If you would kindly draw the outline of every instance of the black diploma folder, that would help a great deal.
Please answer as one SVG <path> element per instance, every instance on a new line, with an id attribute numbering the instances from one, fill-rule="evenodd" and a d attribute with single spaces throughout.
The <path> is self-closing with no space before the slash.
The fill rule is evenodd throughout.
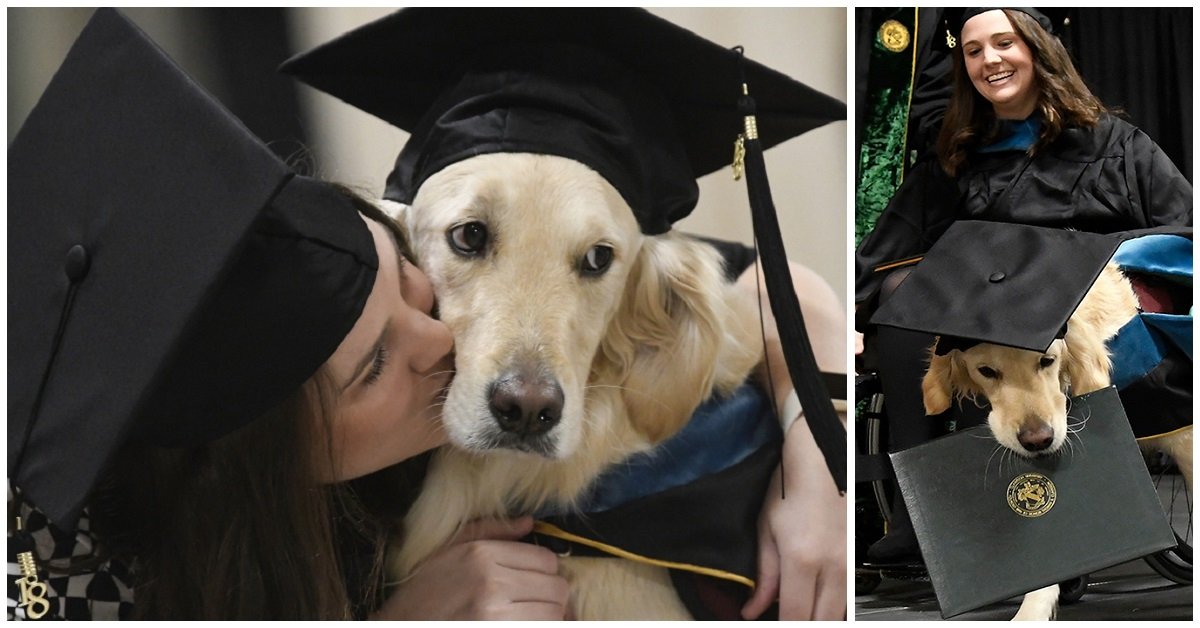
<path id="1" fill-rule="evenodd" d="M 986 425 L 964 430 L 890 455 L 944 619 L 981 607 L 1175 546 L 1176 542 L 1115 389 L 1110 387 L 1071 399 L 1068 422 L 1073 426 L 1086 419 L 1085 428 L 1072 435 L 1055 456 L 1024 458 L 998 445 Z"/>

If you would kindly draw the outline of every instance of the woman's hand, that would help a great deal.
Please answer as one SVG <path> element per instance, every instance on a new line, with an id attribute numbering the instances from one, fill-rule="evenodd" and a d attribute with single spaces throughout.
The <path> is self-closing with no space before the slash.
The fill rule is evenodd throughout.
<path id="1" fill-rule="evenodd" d="M 395 620 L 563 620 L 567 611 L 568 589 L 566 580 L 558 574 L 557 556 L 548 549 L 516 541 L 532 531 L 533 521 L 529 516 L 510 521 L 477 521 L 467 524 L 448 546 L 428 559 L 411 577 L 399 585 L 372 618 Z"/>
<path id="2" fill-rule="evenodd" d="M 802 415 L 791 424 L 785 436 L 782 469 L 775 472 L 759 520 L 759 571 L 756 591 L 741 611 L 744 618 L 757 618 L 778 598 L 781 620 L 840 620 L 846 617 L 846 498 L 839 493 Z M 790 270 L 818 367 L 826 372 L 846 373 L 846 319 L 838 298 L 826 282 L 810 270 L 792 262 Z M 766 295 L 766 287 L 758 284 L 753 266 L 738 279 L 738 286 L 747 298 L 761 299 L 766 328 L 765 367 L 760 370 L 760 380 L 771 386 L 780 405 L 793 390 L 774 319 Z"/>
<path id="3" fill-rule="evenodd" d="M 846 497 L 839 494 L 805 421 L 801 416 L 789 429 L 785 437 L 782 468 L 775 471 L 759 521 L 759 569 L 757 585 L 753 596 L 742 609 L 743 618 L 751 619 L 760 616 L 778 596 L 780 620 L 842 620 L 846 614 Z M 781 494 L 781 481 L 787 493 Z"/>

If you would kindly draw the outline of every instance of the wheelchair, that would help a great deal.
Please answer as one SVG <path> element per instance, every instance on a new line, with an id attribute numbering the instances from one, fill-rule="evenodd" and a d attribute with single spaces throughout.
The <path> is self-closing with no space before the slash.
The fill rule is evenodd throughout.
<path id="1" fill-rule="evenodd" d="M 928 576 L 920 559 L 875 564 L 867 558 L 867 548 L 884 536 L 893 517 L 892 506 L 898 499 L 898 490 L 887 454 L 889 424 L 887 403 L 879 373 L 871 365 L 881 357 L 873 354 L 869 344 L 856 370 L 855 393 L 856 494 L 855 503 L 855 591 L 857 596 L 870 593 L 885 579 L 928 581 Z M 1178 466 L 1166 454 L 1146 453 L 1144 457 L 1164 511 L 1178 541 L 1175 547 L 1147 556 L 1143 559 L 1155 572 L 1174 583 L 1189 586 L 1192 582 L 1192 496 Z M 1085 575 L 1060 584 L 1060 603 L 1069 604 L 1079 600 L 1087 589 L 1089 576 Z M 1189 329 L 1187 343 L 1190 347 L 1191 305 L 1189 300 L 1179 316 Z M 1190 234 L 1187 240 L 1187 283 L 1190 294 Z M 946 434 L 961 427 L 948 420 L 941 428 Z M 1138 271 L 1118 261 L 1127 274 Z M 1114 385 L 1119 383 L 1114 373 Z M 1190 366 L 1190 348 L 1187 357 Z"/>

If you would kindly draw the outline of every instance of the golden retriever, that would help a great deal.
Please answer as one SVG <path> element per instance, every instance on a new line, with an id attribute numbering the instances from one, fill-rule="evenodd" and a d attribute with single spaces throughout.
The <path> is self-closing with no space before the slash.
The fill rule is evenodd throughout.
<path id="1" fill-rule="evenodd" d="M 754 307 L 732 295 L 733 285 L 724 279 L 721 259 L 712 247 L 674 232 L 643 236 L 631 210 L 618 192 L 596 172 L 573 160 L 548 155 L 488 154 L 457 162 L 426 180 L 411 207 L 399 209 L 420 264 L 434 284 L 441 319 L 450 327 L 456 341 L 456 375 L 444 401 L 443 419 L 451 444 L 434 453 L 423 490 L 405 520 L 406 537 L 390 563 L 391 575 L 403 579 L 470 520 L 534 512 L 546 505 L 569 505 L 606 468 L 675 434 L 688 420 L 697 406 L 715 391 L 727 392 L 741 384 L 759 361 L 762 352 Z M 571 584 L 571 609 L 577 619 L 681 619 L 689 616 L 672 589 L 666 570 L 622 560 L 565 558 L 560 562 Z"/>
<path id="2" fill-rule="evenodd" d="M 1108 264 L 1069 320 L 1065 337 L 1055 341 L 1042 353 L 985 343 L 939 356 L 931 353 L 929 367 L 922 380 L 924 407 L 929 416 L 947 411 L 953 399 L 984 397 L 992 404 L 987 422 L 998 443 L 1019 455 L 1030 457 L 1058 452 L 1072 429 L 1083 429 L 1067 423 L 1067 389 L 1074 396 L 1109 387 L 1111 362 L 1105 342 L 1138 312 L 1137 298 L 1127 279 L 1114 264 Z M 1192 464 L 1191 428 L 1152 440 L 1152 446 L 1167 452 L 1177 463 L 1190 491 Z M 1015 619 L 1050 619 L 1057 612 L 1058 584 L 1026 594 Z"/>

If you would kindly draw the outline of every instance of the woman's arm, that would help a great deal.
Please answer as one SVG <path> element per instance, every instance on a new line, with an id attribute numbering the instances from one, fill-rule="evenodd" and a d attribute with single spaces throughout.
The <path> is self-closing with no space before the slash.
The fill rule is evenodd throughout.
<path id="1" fill-rule="evenodd" d="M 781 620 L 841 620 L 846 616 L 846 497 L 839 493 L 802 415 L 790 425 L 785 436 L 782 467 L 774 474 L 759 522 L 759 577 L 755 594 L 742 610 L 744 618 L 758 617 L 779 596 Z M 809 268 L 792 263 L 790 270 L 818 367 L 825 372 L 846 373 L 846 319 L 840 301 L 827 283 Z M 767 358 L 760 370 L 761 381 L 769 381 L 780 404 L 794 390 L 784 359 L 776 325 L 767 302 L 765 285 L 759 285 L 761 275 L 753 265 L 737 281 L 745 297 L 760 300 L 765 317 Z"/>
<path id="2" fill-rule="evenodd" d="M 1135 130 L 1126 144 L 1125 151 L 1127 173 L 1131 171 L 1133 180 L 1129 182 L 1131 189 L 1137 190 L 1136 195 L 1147 227 L 1170 226 L 1192 226 L 1192 186 L 1170 159 L 1152 139 L 1140 130 Z"/>
<path id="3" fill-rule="evenodd" d="M 953 221 L 959 194 L 957 183 L 943 172 L 936 159 L 928 158 L 917 164 L 909 171 L 877 220 L 871 232 L 866 235 L 855 251 L 855 304 L 869 299 L 877 292 L 886 272 L 877 270 L 894 262 L 922 254 L 929 249 Z"/>

